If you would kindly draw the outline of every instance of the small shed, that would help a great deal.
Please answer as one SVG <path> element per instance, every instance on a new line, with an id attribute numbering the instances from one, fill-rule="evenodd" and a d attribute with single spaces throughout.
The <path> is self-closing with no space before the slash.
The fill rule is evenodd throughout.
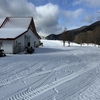
<path id="1" fill-rule="evenodd" d="M 40 42 L 40 37 L 36 30 L 36 28 L 34 22 L 33 17 L 7 17 L 4 19 L 0 20 L 0 46 L 3 50 L 4 48 L 5 53 L 15 53 L 22 52 L 25 48 L 26 47 L 31 47 L 33 48 L 38 47 L 38 46 Z"/>

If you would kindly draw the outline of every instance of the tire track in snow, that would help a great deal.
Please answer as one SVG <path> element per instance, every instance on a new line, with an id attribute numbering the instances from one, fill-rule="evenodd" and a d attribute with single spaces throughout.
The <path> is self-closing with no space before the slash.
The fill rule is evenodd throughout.
<path id="1" fill-rule="evenodd" d="M 52 97 L 55 97 L 56 100 L 65 100 L 65 98 L 68 98 L 69 96 L 71 96 L 76 93 L 75 93 L 80 91 L 80 89 L 86 88 L 85 87 L 88 87 L 91 84 L 91 81 L 93 81 L 97 74 L 98 75 L 98 68 L 96 68 L 95 70 L 93 69 L 85 73 L 86 76 L 86 78 L 83 78 L 83 79 L 78 79 L 78 80 L 81 80 L 80 81 L 76 83 L 75 81 L 75 84 L 73 84 L 69 86 L 67 86 L 61 89 L 59 89 L 59 90 L 57 89 L 58 92 L 54 94 L 54 93 L 50 95 L 49 96 L 41 100 L 52 100 Z M 91 73 L 93 74 L 91 78 Z M 86 74 L 88 74 L 88 76 Z M 92 71 L 92 70 L 94 70 Z M 88 73 L 89 73 L 89 74 Z M 88 79 L 87 78 L 88 78 Z M 66 83 L 65 83 L 66 84 Z M 75 87 L 74 86 L 75 86 Z M 73 87 L 74 87 L 74 88 Z M 69 100 L 69 99 L 68 100 Z"/>
<path id="2" fill-rule="evenodd" d="M 61 98 L 57 97 L 60 98 L 56 100 L 63 100 L 71 98 L 69 97 L 76 93 L 78 92 L 78 94 L 81 90 L 82 88 L 82 90 L 87 88 L 92 82 L 94 79 L 98 74 L 98 72 L 96 72 L 95 75 L 94 74 L 92 78 L 91 76 L 88 80 L 84 80 L 84 83 L 83 81 L 76 85 L 74 89 L 75 90 L 71 89 L 74 90 L 70 92 L 66 94 L 67 93 L 62 93 L 61 95 L 63 96 Z M 97 68 L 97 70 L 98 70 L 98 69 Z M 91 71 L 91 70 L 90 69 L 90 71 Z M 59 96 L 59 95 L 58 94 L 58 96 Z"/>
<path id="3" fill-rule="evenodd" d="M 34 70 L 33 69 L 34 69 L 34 66 L 35 68 L 38 68 L 38 66 L 43 65 L 43 60 L 42 60 L 41 59 L 34 64 L 32 61 L 31 63 L 27 62 L 23 64 L 23 66 L 22 67 L 20 67 L 21 69 L 19 70 L 19 68 L 18 67 L 16 67 L 17 66 L 17 63 L 15 63 L 16 65 L 10 67 L 10 66 L 8 66 L 8 69 L 9 67 L 11 68 L 12 67 L 15 70 L 15 73 L 13 73 L 14 71 L 12 71 L 11 70 L 9 71 L 10 72 L 10 75 L 8 73 L 6 74 L 7 77 L 5 77 L 3 76 L 3 79 L 0 79 L 0 87 L 10 84 L 10 83 L 15 82 L 15 81 L 26 77 L 29 76 L 31 73 L 35 73 L 33 72 Z M 25 66 L 27 66 L 28 65 L 28 67 L 25 68 Z M 20 62 L 21 65 L 22 63 Z M 26 64 L 26 63 L 28 63 Z M 14 66 L 16 66 L 14 67 Z M 13 72 L 11 73 L 11 72 Z M 45 58 L 46 59 L 46 58 Z M 41 61 L 40 60 L 41 60 Z M 41 64 L 42 63 L 42 64 Z M 45 63 L 44 63 L 45 64 Z M 16 67 L 16 68 L 15 67 Z M 13 74 L 12 73 L 13 73 Z M 40 75 L 41 75 L 41 74 Z M 9 76 L 9 77 L 8 77 Z"/>
<path id="4" fill-rule="evenodd" d="M 61 70 L 59 69 L 63 68 L 67 66 L 62 67 L 60 66 L 61 64 L 62 59 L 60 58 L 58 58 L 52 61 L 48 60 L 50 61 L 44 62 L 43 63 L 44 60 L 39 61 L 34 64 L 32 63 L 28 63 L 29 68 L 26 68 L 24 71 L 22 68 L 24 67 L 24 63 L 23 66 L 21 69 L 21 70 L 20 69 L 18 73 L 18 69 L 14 69 L 14 68 L 12 69 L 17 70 L 16 73 L 12 74 L 14 75 L 11 74 L 10 76 L 6 78 L 4 76 L 3 80 L 0 80 L 0 87 L 3 86 L 4 86 L 16 81 L 17 80 L 24 78 L 25 79 L 33 77 L 40 75 L 46 74 L 51 72 L 54 71 Z M 56 68 L 54 64 L 54 67 L 52 69 L 51 71 L 51 69 L 46 71 L 42 71 L 42 70 L 39 72 L 37 72 L 37 70 L 33 72 L 34 68 L 36 68 L 41 67 L 38 69 L 42 69 L 45 65 L 46 66 L 51 63 L 52 65 L 54 61 L 55 63 L 56 61 Z M 46 57 L 45 59 L 47 59 Z M 61 60 L 58 60 L 59 59 Z M 21 62 L 20 63 L 21 65 Z"/>
<path id="5" fill-rule="evenodd" d="M 77 80 L 77 84 L 75 81 L 75 84 L 70 84 L 72 85 L 63 88 L 59 90 L 57 88 L 58 92 L 59 93 L 55 93 L 54 95 L 54 93 L 43 99 L 41 100 L 54 100 L 53 97 L 55 97 L 55 100 L 65 100 L 66 99 L 67 100 L 68 97 L 68 100 L 69 100 L 69 97 L 78 92 L 78 94 L 81 88 L 82 90 L 90 85 L 91 83 L 98 74 L 99 70 L 98 72 L 98 67 L 96 67 L 96 68 L 89 71 L 85 73 L 84 73 L 86 76 L 85 80 L 84 78 L 82 79 L 78 79 L 77 77 L 77 79 L 81 81 L 79 83 Z M 87 77 L 86 73 L 87 74 L 89 75 Z M 92 72 L 92 76 L 91 78 L 91 74 Z M 69 81 L 72 83 L 74 82 Z M 79 78 L 81 76 L 80 74 Z M 65 82 L 64 84 L 66 84 Z"/>
<path id="6" fill-rule="evenodd" d="M 98 73 L 95 78 L 96 79 L 92 81 L 94 81 L 89 87 L 82 90 L 76 94 L 72 97 L 71 98 L 70 100 L 88 100 L 86 99 L 91 100 L 100 100 L 100 96 L 99 93 L 100 95 L 99 89 L 100 91 L 100 65 L 99 63 L 98 69 Z M 93 97 L 93 98 L 92 99 L 92 97 Z"/>
<path id="7" fill-rule="evenodd" d="M 52 62 L 51 58 L 48 57 L 50 56 L 46 57 L 48 56 L 44 56 L 44 59 L 41 59 L 41 57 L 36 57 L 39 59 L 35 61 L 35 65 L 32 60 L 32 62 L 27 61 L 29 62 L 26 61 L 24 64 L 23 63 L 22 61 L 17 64 L 15 61 L 12 66 L 12 62 L 11 64 L 7 64 L 6 68 L 7 67 L 8 68 L 3 69 L 2 73 L 5 73 L 3 72 L 7 73 L 4 75 L 2 74 L 1 78 L 2 76 L 2 79 L 0 79 L 0 84 L 1 82 L 0 86 L 6 85 L 11 83 L 15 81 L 23 78 L 31 75 L 32 77 L 32 74 L 38 72 L 36 71 L 40 71 L 36 69 L 40 68 L 38 69 L 41 69 L 45 66 L 49 64 L 51 62 L 52 63 L 56 61 L 57 61 L 58 57 L 57 59 L 54 59 L 56 60 Z M 22 65 L 24 66 L 19 67 L 18 64 L 21 65 Z M 58 61 L 57 63 L 56 63 L 58 67 L 59 65 Z M 24 67 L 27 65 L 28 65 L 28 67 Z M 56 58 L 55 56 L 54 58 Z M 46 63 L 45 61 L 46 59 Z M 35 68 L 36 70 L 34 70 Z M 34 78 L 34 75 L 33 76 Z"/>
<path id="8" fill-rule="evenodd" d="M 25 100 L 29 100 L 33 99 L 38 96 L 50 90 L 51 89 L 52 89 L 62 84 L 75 78 L 82 74 L 84 74 L 84 73 L 89 71 L 97 67 L 98 66 L 98 62 L 92 62 L 90 65 L 90 63 L 84 68 L 74 73 L 72 73 L 72 74 L 65 77 L 59 79 L 50 83 L 35 89 L 31 89 L 27 91 L 24 91 L 18 94 L 12 95 L 14 96 L 9 97 L 6 99 L 4 100 L 23 100 L 21 99 Z M 92 67 L 87 67 L 90 66 Z"/>
<path id="9" fill-rule="evenodd" d="M 13 65 L 9 64 L 11 65 L 8 64 L 8 66 L 6 70 L 3 71 L 8 74 L 5 74 L 7 75 L 1 76 L 0 83 L 0 87 L 3 86 L 4 86 L 16 81 L 17 80 L 27 77 L 26 78 L 34 77 L 35 76 L 42 75 L 44 73 L 45 74 L 49 72 L 42 72 L 42 71 L 37 73 L 37 70 L 34 71 L 34 67 L 35 68 L 41 67 L 38 69 L 42 69 L 45 65 L 46 66 L 51 63 L 52 65 L 54 61 L 55 63 L 56 61 L 56 67 L 55 68 L 61 65 L 62 65 L 62 60 L 61 56 L 60 58 L 55 56 L 57 56 L 56 54 L 53 59 L 55 58 L 56 59 L 52 61 L 52 59 L 50 58 L 46 56 L 44 57 L 44 61 L 43 59 L 42 61 L 40 57 L 39 59 L 34 65 L 31 61 L 31 63 L 27 62 L 24 64 L 21 62 L 20 62 L 18 66 L 17 63 L 13 63 Z M 51 59 L 51 60 L 46 61 L 48 62 L 43 62 L 45 61 L 45 59 Z M 22 66 L 19 68 L 19 65 L 23 64 L 21 65 L 24 65 Z M 26 67 L 25 66 L 28 65 L 28 68 Z M 63 60 L 66 59 L 66 55 L 65 58 Z M 7 71 L 9 72 L 6 72 Z M 36 74 L 33 74 L 34 73 Z"/>

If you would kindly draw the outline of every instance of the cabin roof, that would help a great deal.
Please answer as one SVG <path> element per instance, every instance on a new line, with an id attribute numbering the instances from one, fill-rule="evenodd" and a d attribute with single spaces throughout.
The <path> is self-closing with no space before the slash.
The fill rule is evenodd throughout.
<path id="1" fill-rule="evenodd" d="M 0 28 L 2 24 L 4 22 L 5 18 L 0 18 Z"/>
<path id="2" fill-rule="evenodd" d="M 5 28 L 16 29 L 17 28 L 18 29 L 22 28 L 20 29 L 27 29 L 28 28 L 32 18 L 31 17 L 27 18 L 28 17 L 24 18 L 16 18 L 10 17 L 12 18 L 7 17 L 1 28 Z"/>
<path id="3" fill-rule="evenodd" d="M 35 26 L 34 22 L 32 17 L 6 17 L 5 19 L 1 19 L 0 22 L 0 39 L 15 39 L 15 38 L 20 36 L 26 32 L 30 29 L 30 25 L 32 28 L 31 28 L 34 34 L 40 39 L 40 37 L 37 32 Z"/>
<path id="4" fill-rule="evenodd" d="M 6 29 L 3 28 L 1 29 L 0 30 L 0 39 L 13 39 L 20 35 L 26 31 L 28 30 L 23 29 L 19 29 L 15 28 L 17 29 L 13 29 L 5 28 Z"/>

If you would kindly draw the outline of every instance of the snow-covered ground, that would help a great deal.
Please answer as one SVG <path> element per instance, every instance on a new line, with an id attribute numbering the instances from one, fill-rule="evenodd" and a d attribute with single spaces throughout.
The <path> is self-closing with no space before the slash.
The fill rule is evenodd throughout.
<path id="1" fill-rule="evenodd" d="M 0 60 L 0 100 L 100 100 L 100 50 L 97 46 L 89 45 L 80 46 L 80 45 L 73 43 L 72 42 L 70 47 L 67 46 L 67 42 L 65 47 L 63 46 L 61 41 L 41 40 L 43 42 L 44 46 L 39 48 L 36 48 L 34 54 L 19 54 L 13 55 L 8 53 L 6 57 L 1 57 Z"/>

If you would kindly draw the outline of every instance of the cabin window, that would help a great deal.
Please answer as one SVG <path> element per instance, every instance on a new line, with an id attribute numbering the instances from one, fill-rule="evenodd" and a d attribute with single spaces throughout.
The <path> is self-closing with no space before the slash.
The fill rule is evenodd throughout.
<path id="1" fill-rule="evenodd" d="M 18 43 L 18 46 L 21 46 L 21 43 Z"/>
<path id="2" fill-rule="evenodd" d="M 28 42 L 28 47 L 30 47 L 30 42 Z"/>
<path id="3" fill-rule="evenodd" d="M 36 47 L 36 41 L 34 41 L 34 47 Z"/>

